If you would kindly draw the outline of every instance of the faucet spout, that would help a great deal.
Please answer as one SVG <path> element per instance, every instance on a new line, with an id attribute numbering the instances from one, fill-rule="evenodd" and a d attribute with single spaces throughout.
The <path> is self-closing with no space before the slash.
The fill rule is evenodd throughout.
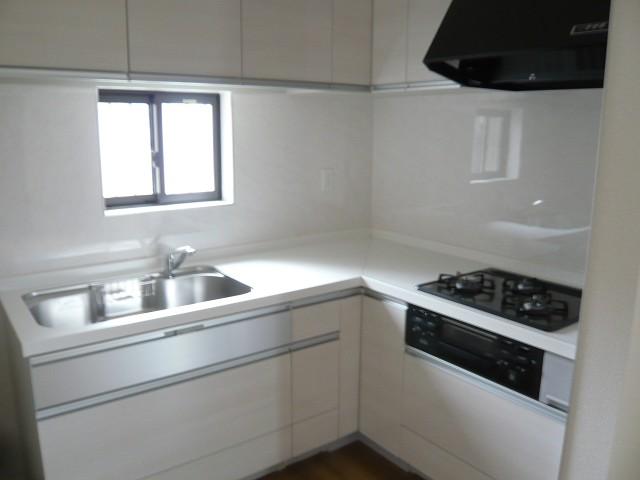
<path id="1" fill-rule="evenodd" d="M 188 245 L 186 245 L 174 249 L 170 251 L 167 255 L 166 260 L 166 272 L 167 277 L 173 277 L 174 271 L 180 267 L 187 257 L 196 253 L 196 249 Z"/>

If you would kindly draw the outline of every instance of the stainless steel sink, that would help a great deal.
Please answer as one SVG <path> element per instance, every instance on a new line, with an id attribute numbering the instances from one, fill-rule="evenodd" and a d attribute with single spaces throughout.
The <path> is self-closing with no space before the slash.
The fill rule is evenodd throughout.
<path id="1" fill-rule="evenodd" d="M 70 287 L 32 292 L 23 296 L 24 300 L 38 324 L 48 327 L 73 327 L 101 322 L 132 315 L 214 300 L 248 293 L 252 288 L 222 273 L 211 267 L 202 266 L 176 270 L 170 278 L 162 273 L 155 273 L 136 278 L 125 278 L 102 283 L 94 283 Z"/>

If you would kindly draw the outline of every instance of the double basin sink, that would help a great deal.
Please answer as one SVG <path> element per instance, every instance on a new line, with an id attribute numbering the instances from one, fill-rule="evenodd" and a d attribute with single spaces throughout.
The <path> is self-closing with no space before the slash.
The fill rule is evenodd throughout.
<path id="1" fill-rule="evenodd" d="M 213 267 L 205 266 L 199 266 L 177 270 L 170 276 L 163 273 L 154 273 L 135 278 L 124 278 L 101 283 L 93 283 L 63 288 L 38 291 L 26 294 L 22 297 L 35 319 L 42 326 L 55 328 L 60 327 L 77 327 L 111 320 L 127 316 L 156 311 L 244 294 L 251 291 L 251 287 L 221 273 Z"/>

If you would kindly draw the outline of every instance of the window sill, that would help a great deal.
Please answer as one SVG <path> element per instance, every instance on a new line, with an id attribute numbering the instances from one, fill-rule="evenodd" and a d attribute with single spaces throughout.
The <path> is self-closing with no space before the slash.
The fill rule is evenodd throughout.
<path id="1" fill-rule="evenodd" d="M 162 205 L 154 205 L 133 207 L 113 208 L 105 210 L 104 213 L 105 217 L 115 217 L 139 214 L 150 213 L 174 211 L 196 209 L 209 207 L 228 206 L 233 204 L 233 200 L 217 200 L 215 201 L 210 201 L 196 202 Z"/>

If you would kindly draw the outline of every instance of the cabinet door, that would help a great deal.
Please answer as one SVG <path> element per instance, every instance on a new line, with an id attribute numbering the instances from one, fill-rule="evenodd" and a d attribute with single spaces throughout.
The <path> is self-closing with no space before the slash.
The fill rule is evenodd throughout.
<path id="1" fill-rule="evenodd" d="M 339 386 L 340 398 L 339 436 L 342 437 L 358 431 L 358 418 L 360 362 L 361 316 L 362 296 L 348 298 L 340 301 L 340 382 Z"/>
<path id="2" fill-rule="evenodd" d="M 408 83 L 435 80 L 443 80 L 443 77 L 431 71 L 424 65 L 423 60 L 452 0 L 409 0 L 408 32 L 407 79 Z"/>
<path id="3" fill-rule="evenodd" d="M 406 71 L 407 65 L 408 17 L 409 0 L 374 0 L 373 31 L 372 84 L 377 85 L 384 84 L 405 83 L 407 79 Z"/>
<path id="4" fill-rule="evenodd" d="M 332 52 L 332 0 L 244 0 L 242 4 L 243 40 L 243 76 L 247 78 L 331 82 Z"/>
<path id="5" fill-rule="evenodd" d="M 336 440 L 338 436 L 339 369 L 339 340 L 301 350 L 292 353 L 292 385 L 293 399 L 292 403 L 293 417 L 293 454 L 296 456 Z"/>
<path id="6" fill-rule="evenodd" d="M 293 352 L 292 357 L 293 389 L 293 422 L 299 422 L 329 411 L 338 408 L 339 341 L 331 342 Z"/>
<path id="7" fill-rule="evenodd" d="M 385 302 L 365 297 L 363 301 L 361 360 L 360 409 L 360 429 L 363 434 L 396 456 L 400 456 L 403 357 L 404 353 L 404 331 L 406 307 L 395 303 Z"/>
<path id="8" fill-rule="evenodd" d="M 326 302 L 301 308 L 297 308 L 292 311 L 293 339 L 298 341 L 338 331 L 340 332 L 339 350 L 337 357 L 339 364 L 339 437 L 343 437 L 358 430 L 358 425 L 361 322 L 361 311 L 362 297 L 358 295 L 340 300 Z"/>
<path id="9" fill-rule="evenodd" d="M 45 475 L 48 480 L 123 479 L 140 478 L 204 457 L 221 450 L 287 427 L 291 424 L 291 360 L 288 354 L 230 370 L 38 422 L 38 429 Z"/>
<path id="10" fill-rule="evenodd" d="M 458 374 L 410 355 L 405 356 L 404 399 L 405 403 L 403 423 L 408 429 L 496 480 L 547 480 L 557 478 L 561 455 L 564 432 L 564 422 L 550 417 L 496 393 Z"/>
<path id="11" fill-rule="evenodd" d="M 368 85 L 370 83 L 371 69 L 372 0 L 334 0 L 333 29 L 333 83 Z"/>
<path id="12" fill-rule="evenodd" d="M 125 0 L 1 0 L 0 5 L 0 65 L 5 66 L 35 67 L 123 72 L 127 72 L 127 50 L 126 13 Z"/>
<path id="13" fill-rule="evenodd" d="M 130 69 L 134 72 L 138 72 L 237 77 L 241 77 L 241 3 L 236 0 L 128 0 Z"/>

